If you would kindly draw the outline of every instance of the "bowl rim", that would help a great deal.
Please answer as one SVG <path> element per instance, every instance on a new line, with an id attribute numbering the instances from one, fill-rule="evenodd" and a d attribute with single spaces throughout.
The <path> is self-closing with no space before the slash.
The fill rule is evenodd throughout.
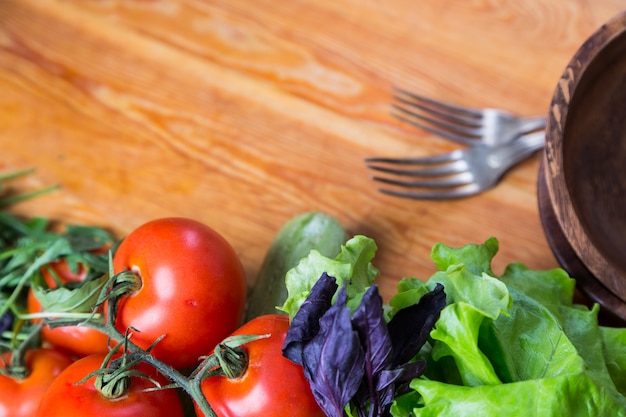
<path id="1" fill-rule="evenodd" d="M 626 33 L 626 10 L 612 18 L 595 31 L 583 44 L 571 59 L 558 82 L 551 101 L 547 119 L 545 152 L 543 158 L 544 172 L 549 198 L 559 224 L 568 224 L 572 227 L 560 227 L 566 239 L 578 257 L 595 277 L 600 282 L 624 302 L 626 302 L 626 278 L 621 271 L 605 260 L 595 244 L 584 234 L 584 228 L 575 211 L 574 202 L 562 177 L 563 157 L 563 137 L 570 104 L 575 91 L 596 55 L 616 38 Z"/>
<path id="2" fill-rule="evenodd" d="M 574 252 L 571 246 L 567 241 L 556 219 L 553 207 L 549 202 L 546 180 L 544 159 L 540 164 L 537 186 L 537 194 L 540 211 L 540 219 L 543 227 L 546 232 L 546 237 L 553 253 L 561 265 L 571 276 L 575 277 L 577 287 L 589 300 L 598 304 L 610 316 L 611 322 L 618 321 L 622 328 L 626 323 L 626 303 L 624 302 L 594 277 Z"/>

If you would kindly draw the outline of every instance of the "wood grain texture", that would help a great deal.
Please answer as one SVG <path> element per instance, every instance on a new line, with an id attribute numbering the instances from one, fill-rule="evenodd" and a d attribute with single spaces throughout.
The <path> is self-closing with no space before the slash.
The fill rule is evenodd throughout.
<path id="1" fill-rule="evenodd" d="M 554 89 L 566 64 L 588 35 L 622 8 L 622 1 L 488 0 L 439 2 L 427 0 L 331 0 L 275 2 L 268 0 L 189 1 L 110 0 L 68 1 L 4 0 L 0 4 L 0 170 L 36 166 L 37 174 L 18 184 L 26 189 L 59 182 L 61 191 L 16 207 L 16 212 L 108 226 L 121 235 L 152 218 L 176 215 L 196 218 L 215 227 L 237 248 L 251 283 L 274 234 L 292 215 L 321 209 L 337 217 L 351 232 L 373 236 L 380 247 L 376 262 L 382 273 L 380 283 L 384 296 L 392 293 L 401 276 L 429 277 L 436 269 L 429 258 L 431 245 L 439 241 L 452 245 L 481 242 L 493 235 L 501 240 L 496 270 L 515 260 L 539 269 L 559 266 L 546 243 L 537 210 L 536 184 L 540 155 L 521 164 L 496 188 L 475 198 L 456 201 L 411 201 L 379 194 L 362 159 L 368 156 L 420 156 L 452 150 L 455 145 L 400 123 L 389 116 L 391 86 L 397 85 L 458 104 L 503 107 L 520 114 L 545 114 Z"/>

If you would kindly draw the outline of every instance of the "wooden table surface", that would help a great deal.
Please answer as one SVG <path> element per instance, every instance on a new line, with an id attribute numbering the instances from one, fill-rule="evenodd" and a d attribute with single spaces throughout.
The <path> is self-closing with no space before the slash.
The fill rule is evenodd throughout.
<path id="1" fill-rule="evenodd" d="M 203 221 L 219 231 L 237 248 L 251 283 L 274 234 L 291 216 L 320 209 L 336 216 L 351 233 L 372 236 L 380 247 L 375 263 L 382 273 L 379 282 L 384 296 L 392 294 L 399 278 L 411 276 L 427 279 L 436 269 L 429 256 L 435 242 L 458 246 L 497 237 L 501 245 L 494 266 L 498 273 L 510 262 L 520 261 L 537 270 L 558 267 L 544 235 L 537 209 L 536 184 L 540 154 L 522 163 L 491 191 L 472 198 L 452 201 L 424 201 L 396 198 L 379 193 L 363 160 L 369 156 L 424 156 L 452 150 L 456 145 L 395 120 L 390 116 L 391 86 L 400 86 L 439 99 L 464 105 L 501 107 L 522 115 L 546 114 L 554 89 L 568 61 L 589 35 L 624 8 L 622 0 L 569 1 L 565 0 L 358 0 L 277 1 L 271 0 L 101 0 L 0 0 L 0 171 L 36 167 L 36 173 L 16 185 L 26 190 L 59 183 L 61 190 L 15 207 L 15 212 L 109 227 L 121 236 L 147 220 L 165 216 L 187 216 Z"/>

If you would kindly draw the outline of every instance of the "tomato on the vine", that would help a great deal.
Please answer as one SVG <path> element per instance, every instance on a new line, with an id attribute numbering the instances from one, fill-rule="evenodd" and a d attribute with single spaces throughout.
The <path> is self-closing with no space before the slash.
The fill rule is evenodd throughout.
<path id="1" fill-rule="evenodd" d="M 145 349 L 160 337 L 164 335 L 151 352 L 155 357 L 179 369 L 197 365 L 200 357 L 210 351 L 225 337 L 240 325 L 245 307 L 247 286 L 243 267 L 234 249 L 224 237 L 208 226 L 194 220 L 182 218 L 164 218 L 151 221 L 140 226 L 129 234 L 122 242 L 115 253 L 113 261 L 115 274 L 128 269 L 135 272 L 141 279 L 141 287 L 131 294 L 120 299 L 116 324 L 119 331 L 123 333 L 129 328 L 132 334 L 131 341 Z"/>
<path id="2" fill-rule="evenodd" d="M 44 326 L 41 331 L 41 336 L 43 341 L 47 342 L 56 348 L 74 356 L 81 357 L 96 353 L 106 353 L 109 349 L 108 337 L 104 334 L 95 329 L 84 326 L 70 326 L 58 327 L 53 329 L 48 326 Z M 49 288 L 55 288 L 57 284 L 50 271 L 56 275 L 62 284 L 77 282 L 82 282 L 87 277 L 87 272 L 84 266 L 79 263 L 77 271 L 73 271 L 65 260 L 61 259 L 50 263 L 41 269 L 44 279 Z M 27 308 L 29 313 L 38 313 L 42 311 L 42 306 L 35 296 L 34 292 L 31 288 L 28 293 L 27 302 Z"/>
<path id="3" fill-rule="evenodd" d="M 201 388 L 208 402 L 219 417 L 271 417 L 275 416 L 306 417 L 324 417 L 325 415 L 315 400 L 308 382 L 305 378 L 302 368 L 282 355 L 282 348 L 289 325 L 289 320 L 285 315 L 271 314 L 258 317 L 241 326 L 233 335 L 271 335 L 266 338 L 261 338 L 242 345 L 248 356 L 248 365 L 243 375 L 230 379 L 225 376 L 210 376 L 201 382 Z M 203 416 L 200 410 L 196 407 L 197 416 Z"/>
<path id="4" fill-rule="evenodd" d="M 72 363 L 72 359 L 65 354 L 53 349 L 37 348 L 27 351 L 24 357 L 25 376 L 20 378 L 9 373 L 0 373 L 0 417 L 32 417 L 35 413 L 43 396 L 57 376 Z M 0 369 L 7 370 L 7 366 L 11 360 L 11 352 L 6 352 L 0 360 Z"/>
<path id="5" fill-rule="evenodd" d="M 90 373 L 100 368 L 106 355 L 95 354 L 79 359 L 63 371 L 50 386 L 41 400 L 36 417 L 68 417 L 101 416 L 129 417 L 134 416 L 169 417 L 184 417 L 183 407 L 176 391 L 172 389 L 154 390 L 148 389 L 156 387 L 152 379 L 162 385 L 167 385 L 168 380 L 159 373 L 151 365 L 142 362 L 133 368 L 150 378 L 132 375 L 125 391 L 119 398 L 110 399 L 105 397 L 94 384 L 96 376 L 83 381 Z"/>

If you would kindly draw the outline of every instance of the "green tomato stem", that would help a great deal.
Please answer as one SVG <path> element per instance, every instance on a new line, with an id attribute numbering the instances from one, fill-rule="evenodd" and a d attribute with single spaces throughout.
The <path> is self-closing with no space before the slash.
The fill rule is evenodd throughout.
<path id="1" fill-rule="evenodd" d="M 141 287 L 141 278 L 135 274 L 129 271 L 118 274 L 121 282 L 116 282 L 112 279 L 111 291 L 105 313 L 106 319 L 104 323 L 87 320 L 80 321 L 81 324 L 95 329 L 105 334 L 113 341 L 123 347 L 125 351 L 132 353 L 141 355 L 141 359 L 152 366 L 176 385 L 188 394 L 196 403 L 202 412 L 207 417 L 218 417 L 208 402 L 201 389 L 201 378 L 188 378 L 171 366 L 161 361 L 149 353 L 150 348 L 146 351 L 134 343 L 126 336 L 121 334 L 115 326 L 110 323 L 115 323 L 118 309 L 118 303 L 120 298 L 126 294 L 135 290 Z M 51 325 L 54 320 L 59 324 L 59 319 L 52 319 Z M 67 321 L 65 325 L 71 325 L 72 321 Z M 74 320 L 73 325 L 79 324 Z"/>
<path id="2" fill-rule="evenodd" d="M 29 349 L 34 338 L 38 336 L 44 324 L 39 323 L 31 330 L 23 341 L 11 352 L 11 361 L 8 372 L 14 379 L 23 379 L 28 376 L 29 372 L 25 364 L 25 357 L 26 353 Z"/>
<path id="3" fill-rule="evenodd" d="M 188 394 L 196 403 L 206 417 L 218 417 L 215 413 L 206 399 L 200 387 L 201 378 L 188 378 L 176 369 L 151 355 L 143 349 L 132 342 L 123 335 L 113 326 L 107 323 L 101 323 L 90 321 L 67 321 L 57 318 L 53 318 L 47 322 L 54 327 L 70 326 L 79 324 L 95 329 L 104 334 L 117 344 L 124 345 L 125 349 L 132 354 L 136 354 L 141 355 L 141 359 L 152 366 L 176 385 Z"/>

